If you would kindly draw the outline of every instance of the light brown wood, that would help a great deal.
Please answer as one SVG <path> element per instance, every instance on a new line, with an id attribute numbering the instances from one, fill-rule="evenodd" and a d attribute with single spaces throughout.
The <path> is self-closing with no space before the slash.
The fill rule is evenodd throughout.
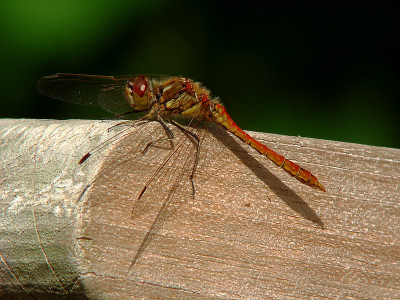
<path id="1" fill-rule="evenodd" d="M 197 133 L 203 137 L 202 150 L 194 179 L 196 194 L 191 196 L 192 187 L 189 178 L 195 156 L 182 155 L 194 151 L 194 144 L 186 141 L 182 146 L 183 134 L 175 128 L 174 150 L 168 141 L 152 144 L 144 154 L 140 152 L 148 142 L 163 137 L 164 133 L 157 123 L 143 125 L 113 144 L 94 154 L 80 166 L 76 163 L 84 154 L 104 140 L 126 129 L 121 127 L 106 131 L 114 122 L 85 121 L 1 120 L 0 187 L 0 295 L 29 295 L 35 299 L 50 295 L 85 296 L 92 298 L 135 298 L 150 299 L 167 298 L 286 299 L 357 298 L 368 299 L 400 297 L 399 189 L 400 185 L 400 150 L 337 142 L 260 133 L 250 133 L 270 147 L 314 173 L 326 188 L 328 193 L 320 192 L 298 182 L 261 155 L 222 130 L 211 127 L 209 135 L 203 130 Z M 138 203 L 137 198 L 152 174 L 156 174 Z M 177 149 L 171 159 L 165 162 L 164 158 Z M 165 165 L 158 174 L 157 169 L 163 161 Z"/>

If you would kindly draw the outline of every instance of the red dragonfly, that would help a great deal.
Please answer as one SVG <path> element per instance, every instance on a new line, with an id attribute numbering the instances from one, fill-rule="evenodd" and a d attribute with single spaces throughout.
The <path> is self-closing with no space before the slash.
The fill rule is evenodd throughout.
<path id="1" fill-rule="evenodd" d="M 53 75 L 42 77 L 38 82 L 38 90 L 44 95 L 67 102 L 88 105 L 99 105 L 105 110 L 122 115 L 135 112 L 148 112 L 138 120 L 156 120 L 163 126 L 167 133 L 169 139 L 173 139 L 173 132 L 166 126 L 164 119 L 184 131 L 189 132 L 174 119 L 185 117 L 191 120 L 195 119 L 214 123 L 222 127 L 259 152 L 264 155 L 299 181 L 313 188 L 326 192 L 325 188 L 312 173 L 277 153 L 255 139 L 245 132 L 234 122 L 218 99 L 211 96 L 210 91 L 199 83 L 183 77 L 159 76 L 150 78 L 144 75 L 134 77 L 124 76 L 105 76 L 70 74 L 57 73 Z M 80 160 L 81 164 L 90 156 L 89 152 Z M 194 192 L 193 174 L 191 178 Z M 139 197 L 144 193 L 145 187 Z M 193 138 L 198 139 L 194 134 Z"/>

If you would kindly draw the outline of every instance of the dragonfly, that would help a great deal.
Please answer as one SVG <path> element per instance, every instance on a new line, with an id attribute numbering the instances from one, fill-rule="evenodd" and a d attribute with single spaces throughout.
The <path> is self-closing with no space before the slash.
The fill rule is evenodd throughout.
<path id="1" fill-rule="evenodd" d="M 300 182 L 320 191 L 326 192 L 325 188 L 311 172 L 274 151 L 254 138 L 239 127 L 230 116 L 218 98 L 212 96 L 210 91 L 203 85 L 188 78 L 177 76 L 156 76 L 152 77 L 144 75 L 120 76 L 108 76 L 58 73 L 42 77 L 38 82 L 38 89 L 43 95 L 63 101 L 78 104 L 99 106 L 108 111 L 120 117 L 131 113 L 146 112 L 138 121 L 145 120 L 156 120 L 163 126 L 167 133 L 169 139 L 173 139 L 173 132 L 166 126 L 165 122 L 171 123 L 185 132 L 190 133 L 175 119 L 184 117 L 191 120 L 195 119 L 216 124 L 231 133 L 269 159 Z M 81 159 L 80 164 L 84 162 L 92 153 L 88 153 Z M 199 138 L 193 134 L 194 139 Z"/>
<path id="2" fill-rule="evenodd" d="M 140 113 L 145 114 L 136 120 L 127 120 L 113 126 L 123 125 L 134 126 L 147 121 L 156 121 L 160 123 L 166 133 L 166 137 L 148 143 L 143 152 L 155 143 L 174 140 L 174 134 L 167 123 L 177 126 L 195 146 L 195 151 L 190 178 L 193 196 L 195 192 L 194 176 L 200 155 L 200 139 L 195 130 L 189 130 L 198 121 L 204 124 L 214 124 L 226 130 L 259 152 L 300 182 L 320 191 L 326 192 L 325 188 L 312 173 L 274 151 L 251 136 L 239 127 L 230 116 L 218 98 L 212 96 L 210 91 L 203 85 L 188 78 L 177 76 L 149 76 L 143 75 L 109 76 L 58 73 L 43 77 L 38 82 L 38 89 L 43 95 L 63 101 L 77 104 L 99 106 L 112 113 L 117 119 L 134 113 Z M 166 218 L 160 211 L 138 249 L 129 269 L 131 269 L 147 246 L 154 235 L 161 227 Z M 161 164 L 142 189 L 137 198 L 131 216 L 140 215 L 140 206 L 144 206 L 142 197 L 151 183 L 174 154 L 170 154 Z M 94 152 L 96 148 L 82 157 L 78 164 L 84 163 Z M 186 125 L 180 124 L 186 120 Z M 166 210 L 164 203 L 162 209 Z M 98 146 L 103 147 L 103 143 Z"/>

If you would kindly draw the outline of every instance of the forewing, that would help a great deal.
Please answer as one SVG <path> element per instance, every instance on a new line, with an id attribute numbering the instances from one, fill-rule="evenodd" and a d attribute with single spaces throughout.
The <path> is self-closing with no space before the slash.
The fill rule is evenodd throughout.
<path id="1" fill-rule="evenodd" d="M 39 79 L 37 86 L 39 91 L 44 95 L 60 100 L 76 104 L 98 106 L 112 113 L 118 114 L 130 111 L 132 110 L 125 97 L 124 92 L 126 83 L 131 77 L 127 76 L 121 77 L 109 76 L 87 75 L 73 74 L 57 73 L 57 74 L 46 76 Z"/>

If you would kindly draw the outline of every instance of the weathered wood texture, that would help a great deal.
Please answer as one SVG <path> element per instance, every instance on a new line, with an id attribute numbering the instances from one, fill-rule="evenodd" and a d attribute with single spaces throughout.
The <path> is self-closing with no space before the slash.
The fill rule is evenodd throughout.
<path id="1" fill-rule="evenodd" d="M 299 183 L 258 153 L 229 135 L 217 129 L 210 129 L 213 134 L 206 135 L 201 146 L 202 152 L 194 178 L 196 193 L 192 198 L 189 176 L 194 157 L 185 154 L 195 149 L 191 141 L 181 145 L 183 134 L 175 129 L 174 151 L 169 142 L 155 143 L 142 153 L 148 141 L 160 139 L 164 133 L 155 122 L 140 126 L 114 144 L 98 151 L 81 165 L 76 164 L 84 154 L 104 140 L 127 128 L 106 129 L 116 122 L 85 121 L 1 120 L 0 181 L 0 296 L 40 299 L 55 296 L 121 299 L 126 298 L 157 299 L 161 298 L 284 299 L 400 298 L 400 207 L 400 150 L 337 142 L 269 134 L 254 133 L 255 137 L 314 173 L 327 189 L 326 194 Z M 149 179 L 151 184 L 137 203 L 138 196 Z M 165 165 L 158 174 L 156 169 L 163 161 Z M 172 152 L 172 159 L 164 159 Z M 201 137 L 206 131 L 198 131 Z"/>

